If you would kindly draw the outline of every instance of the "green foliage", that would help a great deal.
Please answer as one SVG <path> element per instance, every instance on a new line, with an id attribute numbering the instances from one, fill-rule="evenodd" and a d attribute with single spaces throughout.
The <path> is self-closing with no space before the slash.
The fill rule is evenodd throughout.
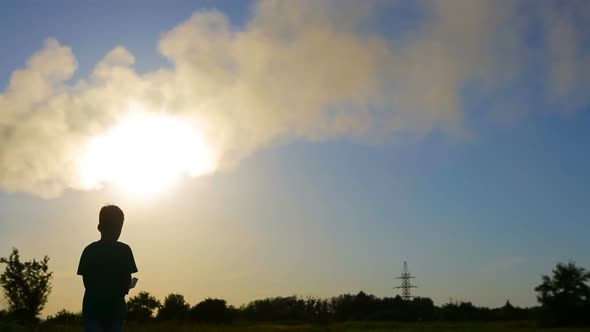
<path id="1" fill-rule="evenodd" d="M 147 292 L 140 292 L 135 296 L 129 299 L 128 304 L 128 319 L 136 321 L 146 321 L 152 318 L 155 310 L 161 307 L 161 302 Z"/>
<path id="2" fill-rule="evenodd" d="M 583 268 L 577 266 L 573 261 L 567 264 L 559 263 L 553 271 L 553 276 L 542 275 L 542 284 L 534 288 L 538 293 L 537 299 L 542 304 L 541 313 L 541 320 L 543 324 L 553 326 L 573 324 L 590 324 L 590 286 L 587 284 L 590 280 L 590 273 Z"/>
<path id="3" fill-rule="evenodd" d="M 47 301 L 48 296 L 51 290 L 50 280 L 53 273 L 48 271 L 48 263 L 49 259 L 46 255 L 40 262 L 34 259 L 31 261 L 21 262 L 18 250 L 14 247 L 8 258 L 0 258 L 0 263 L 6 264 L 6 269 L 0 276 L 0 285 L 3 287 L 5 296 L 8 302 L 9 311 L 11 315 L 18 319 L 23 320 L 33 321 L 43 308 Z"/>
<path id="4" fill-rule="evenodd" d="M 157 318 L 163 320 L 170 320 L 181 321 L 186 320 L 189 316 L 190 306 L 185 300 L 183 295 L 179 294 L 169 294 L 165 299 L 163 304 L 158 313 Z"/>

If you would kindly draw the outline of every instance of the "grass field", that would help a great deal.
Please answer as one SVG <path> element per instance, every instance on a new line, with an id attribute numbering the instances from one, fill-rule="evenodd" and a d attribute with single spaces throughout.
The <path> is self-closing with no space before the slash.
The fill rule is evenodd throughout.
<path id="1" fill-rule="evenodd" d="M 431 323 L 388 323 L 355 322 L 349 323 L 322 325 L 298 324 L 274 324 L 270 323 L 223 325 L 180 325 L 159 323 L 154 323 L 146 325 L 128 324 L 125 331 L 130 332 L 219 332 L 271 332 L 275 331 L 286 332 L 382 332 L 386 331 L 419 332 L 465 332 L 470 331 L 493 332 L 527 332 L 540 331 L 557 332 L 590 331 L 590 328 L 562 328 L 544 329 L 537 327 L 534 323 L 524 322 L 494 323 L 445 323 L 441 322 Z M 82 328 L 78 326 L 65 326 L 54 325 L 28 326 L 8 325 L 0 323 L 0 332 L 42 331 L 53 332 L 82 332 Z"/>

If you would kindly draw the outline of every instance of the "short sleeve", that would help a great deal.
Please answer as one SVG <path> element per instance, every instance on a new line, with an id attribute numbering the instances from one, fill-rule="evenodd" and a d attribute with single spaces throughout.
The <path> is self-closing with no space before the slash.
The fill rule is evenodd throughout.
<path id="1" fill-rule="evenodd" d="M 77 271 L 77 275 L 83 275 L 87 273 L 88 271 L 88 258 L 87 249 L 84 249 L 80 259 Z"/>
<path id="2" fill-rule="evenodd" d="M 130 273 L 130 274 L 138 272 L 138 271 L 134 258 L 132 251 L 130 247 L 128 247 L 128 254 L 127 265 L 126 263 L 128 273 Z"/>

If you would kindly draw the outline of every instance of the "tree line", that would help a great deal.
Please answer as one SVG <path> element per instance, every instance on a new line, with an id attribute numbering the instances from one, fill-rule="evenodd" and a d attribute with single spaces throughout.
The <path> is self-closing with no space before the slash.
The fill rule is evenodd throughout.
<path id="1" fill-rule="evenodd" d="M 537 308 L 520 308 L 512 306 L 508 301 L 502 308 L 491 309 L 475 306 L 468 302 L 452 303 L 438 307 L 428 298 L 415 298 L 411 300 L 404 300 L 398 296 L 391 298 L 381 298 L 361 292 L 354 294 L 345 294 L 327 299 L 309 297 L 305 298 L 294 296 L 269 298 L 256 300 L 238 308 L 228 305 L 225 300 L 208 298 L 191 307 L 181 294 L 170 294 L 161 302 L 147 292 L 141 292 L 128 300 L 128 320 L 141 322 L 164 321 L 216 323 L 230 323 L 238 321 L 263 322 L 298 322 L 323 323 L 353 321 L 402 321 L 406 322 L 444 320 L 454 321 L 471 320 L 532 320 Z M 61 323 L 74 322 L 81 319 L 82 315 L 63 310 L 55 315 L 48 317 L 48 321 Z"/>
<path id="2" fill-rule="evenodd" d="M 309 297 L 305 298 L 295 296 L 277 297 L 255 300 L 236 308 L 230 305 L 223 299 L 208 298 L 192 306 L 186 301 L 183 295 L 174 293 L 167 295 L 162 302 L 147 292 L 141 292 L 128 299 L 128 320 L 146 323 L 157 321 L 217 323 L 230 323 L 238 321 L 293 321 L 319 323 L 354 321 L 477 321 L 536 320 L 545 326 L 590 325 L 590 272 L 572 262 L 557 264 L 551 275 L 542 276 L 541 284 L 534 289 L 538 295 L 539 306 L 528 308 L 515 307 L 508 301 L 500 308 L 478 307 L 469 302 L 451 302 L 437 307 L 430 298 L 421 297 L 405 300 L 399 296 L 382 298 L 362 292 L 355 294 L 345 294 L 326 299 Z M 44 306 L 51 288 L 50 280 L 52 275 L 48 268 L 49 258 L 45 257 L 40 261 L 21 262 L 18 250 L 14 249 L 8 258 L 0 258 L 0 263 L 6 264 L 6 269 L 0 276 L 0 283 L 8 303 L 8 311 L 0 311 L 0 319 L 36 320 Z M 65 310 L 47 318 L 46 323 L 80 323 L 82 314 Z"/>

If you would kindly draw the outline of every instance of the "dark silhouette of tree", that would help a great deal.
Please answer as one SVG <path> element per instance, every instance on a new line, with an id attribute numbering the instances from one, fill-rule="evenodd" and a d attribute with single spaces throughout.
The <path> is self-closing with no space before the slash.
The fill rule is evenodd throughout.
<path id="1" fill-rule="evenodd" d="M 449 321 L 504 321 L 527 320 L 533 320 L 535 316 L 535 312 L 536 308 L 521 308 L 513 306 L 508 300 L 503 307 L 496 308 L 478 307 L 469 302 L 451 302 L 439 307 L 435 307 L 436 314 L 435 315 L 437 319 Z"/>
<path id="2" fill-rule="evenodd" d="M 537 316 L 539 308 L 518 308 L 507 301 L 503 307 L 494 308 L 478 307 L 469 302 L 452 302 L 437 308 L 430 298 L 416 297 L 410 300 L 404 300 L 399 296 L 381 298 L 362 292 L 355 294 L 345 294 L 329 299 L 314 298 L 312 297 L 302 298 L 295 296 L 268 298 L 253 301 L 238 309 L 227 305 L 226 300 L 207 298 L 191 308 L 181 294 L 169 294 L 164 301 L 164 305 L 160 306 L 160 301 L 146 292 L 142 292 L 128 300 L 128 319 L 141 322 L 150 321 L 155 310 L 160 307 L 157 319 L 168 321 L 192 321 L 202 323 L 230 323 L 238 320 L 251 321 L 285 321 L 319 323 L 353 321 L 399 321 L 409 322 L 438 320 L 451 321 L 499 321 L 532 320 Z M 47 323 L 69 324 L 81 320 L 80 315 L 63 310 L 48 318 Z"/>
<path id="3" fill-rule="evenodd" d="M 590 280 L 590 272 L 587 272 L 584 268 L 576 266 L 575 262 L 569 262 L 568 264 L 558 263 L 556 267 L 552 272 L 552 276 L 542 275 L 542 284 L 534 288 L 538 293 L 537 299 L 541 304 L 541 313 L 540 317 L 543 324 L 553 326 L 590 323 L 590 286 L 587 284 Z"/>
<path id="4" fill-rule="evenodd" d="M 352 320 L 366 320 L 370 315 L 376 311 L 377 304 L 376 297 L 372 295 L 368 295 L 361 291 L 356 295 L 345 294 L 332 298 L 331 302 L 334 312 L 335 320 L 339 321 Z"/>
<path id="5" fill-rule="evenodd" d="M 304 320 L 314 322 L 324 323 L 328 322 L 332 320 L 332 315 L 330 309 L 329 300 L 321 299 L 309 297 L 305 300 L 305 313 Z"/>
<path id="6" fill-rule="evenodd" d="M 62 309 L 54 315 L 51 315 L 47 317 L 46 323 L 50 324 L 55 323 L 65 325 L 78 325 L 82 320 L 82 313 L 77 313 L 71 312 L 65 309 Z"/>
<path id="7" fill-rule="evenodd" d="M 296 321 L 319 322 L 326 322 L 332 320 L 332 314 L 329 301 L 324 299 L 318 299 L 310 297 L 303 299 L 296 296 L 291 296 L 287 297 L 279 297 L 255 300 L 240 308 L 241 317 L 247 320 L 260 321 Z"/>
<path id="8" fill-rule="evenodd" d="M 429 321 L 434 319 L 435 313 L 435 309 L 434 302 L 430 298 L 420 297 L 415 297 L 409 304 L 409 321 Z"/>
<path id="9" fill-rule="evenodd" d="M 185 320 L 189 317 L 190 306 L 185 300 L 183 295 L 171 293 L 166 297 L 162 306 L 158 312 L 157 318 L 163 320 L 174 320 L 178 321 Z"/>
<path id="10" fill-rule="evenodd" d="M 440 317 L 442 320 L 455 321 L 461 321 L 484 320 L 491 320 L 490 316 L 484 311 L 488 308 L 479 308 L 475 306 L 470 302 L 460 302 L 456 303 L 452 302 L 442 306 L 440 310 Z"/>
<path id="11" fill-rule="evenodd" d="M 31 261 L 21 262 L 18 249 L 14 248 L 8 258 L 0 258 L 0 263 L 6 264 L 6 269 L 0 276 L 0 285 L 3 287 L 5 296 L 8 302 L 8 308 L 11 315 L 18 319 L 22 320 L 33 321 L 42 310 L 47 301 L 47 298 L 51 290 L 50 280 L 53 273 L 48 271 L 48 263 L 49 259 L 46 255 L 40 262 L 34 259 Z"/>
<path id="12" fill-rule="evenodd" d="M 435 306 L 431 299 L 418 297 L 411 300 L 405 300 L 398 296 L 391 298 L 380 298 L 373 295 L 369 295 L 360 291 L 357 295 L 344 294 L 337 297 L 333 297 L 330 302 L 330 306 L 336 321 L 363 320 L 394 321 L 426 321 L 435 319 Z"/>
<path id="13" fill-rule="evenodd" d="M 127 304 L 128 308 L 128 319 L 138 321 L 145 321 L 151 319 L 155 310 L 161 307 L 161 302 L 147 292 L 141 292 L 134 296 L 129 299 Z"/>
<path id="14" fill-rule="evenodd" d="M 190 309 L 190 315 L 191 319 L 200 322 L 228 323 L 236 319 L 235 311 L 232 307 L 228 307 L 225 300 L 221 299 L 214 299 L 208 298 L 200 302 Z"/>
<path id="15" fill-rule="evenodd" d="M 502 307 L 496 310 L 497 312 L 497 320 L 521 320 L 534 319 L 533 315 L 531 310 L 524 309 L 519 307 L 516 307 L 511 304 L 509 300 L 507 300 L 506 304 Z"/>
<path id="16" fill-rule="evenodd" d="M 270 298 L 252 301 L 241 310 L 246 319 L 257 321 L 274 321 L 297 320 L 304 320 L 306 311 L 305 306 L 305 301 L 294 296 L 287 297 L 280 297 Z"/>

